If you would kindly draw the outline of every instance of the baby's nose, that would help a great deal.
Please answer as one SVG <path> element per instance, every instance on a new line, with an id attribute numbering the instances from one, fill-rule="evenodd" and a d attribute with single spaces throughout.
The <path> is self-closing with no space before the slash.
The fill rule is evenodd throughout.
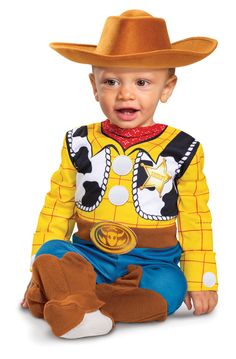
<path id="1" fill-rule="evenodd" d="M 118 99 L 120 100 L 135 99 L 135 95 L 133 89 L 129 86 L 121 86 L 119 91 L 118 94 Z"/>

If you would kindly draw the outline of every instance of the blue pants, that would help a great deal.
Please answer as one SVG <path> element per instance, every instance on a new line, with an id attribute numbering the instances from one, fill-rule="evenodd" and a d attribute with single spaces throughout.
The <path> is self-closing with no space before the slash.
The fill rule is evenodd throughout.
<path id="1" fill-rule="evenodd" d="M 74 233 L 71 242 L 60 240 L 50 240 L 42 245 L 36 254 L 36 257 L 42 254 L 50 254 L 60 258 L 67 252 L 74 252 L 79 254 L 89 261 L 93 266 L 96 273 L 96 284 L 114 282 L 117 278 L 127 274 L 127 267 L 129 264 L 142 265 L 142 276 L 139 287 L 142 288 L 153 290 L 162 295 L 168 303 L 168 315 L 174 313 L 181 305 L 187 293 L 187 284 L 186 279 L 182 271 L 178 265 L 182 251 L 182 248 L 178 242 L 176 246 L 163 249 L 143 248 L 136 248 L 125 254 L 109 254 L 102 251 L 95 246 L 92 242 L 78 238 Z"/>

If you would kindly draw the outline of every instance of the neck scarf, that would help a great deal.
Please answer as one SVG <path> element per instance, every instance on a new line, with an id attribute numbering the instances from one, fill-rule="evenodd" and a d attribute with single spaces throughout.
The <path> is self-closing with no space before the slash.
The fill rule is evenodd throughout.
<path id="1" fill-rule="evenodd" d="M 155 123 L 155 124 L 143 127 L 138 127 L 129 129 L 125 129 L 121 128 L 114 124 L 110 123 L 109 119 L 104 120 L 106 121 L 102 121 L 102 131 L 110 137 L 114 139 L 119 142 L 122 146 L 122 147 L 126 149 L 132 145 L 149 139 L 155 137 L 162 132 L 163 132 L 167 125 L 163 124 Z"/>

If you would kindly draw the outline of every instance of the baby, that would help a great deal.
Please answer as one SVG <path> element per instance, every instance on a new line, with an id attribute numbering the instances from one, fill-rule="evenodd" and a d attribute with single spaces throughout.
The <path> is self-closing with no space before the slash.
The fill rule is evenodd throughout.
<path id="1" fill-rule="evenodd" d="M 89 75 L 95 98 L 99 103 L 106 119 L 100 122 L 80 126 L 66 132 L 63 142 L 60 168 L 52 174 L 50 190 L 46 196 L 33 240 L 32 259 L 32 277 L 21 304 L 35 316 L 46 320 L 55 335 L 61 338 L 71 339 L 108 334 L 117 322 L 139 322 L 162 321 L 175 312 L 184 301 L 189 310 L 194 306 L 194 315 L 210 313 L 217 304 L 218 281 L 211 227 L 211 214 L 208 207 L 209 191 L 203 170 L 204 154 L 201 143 L 185 132 L 166 124 L 155 123 L 153 119 L 158 102 L 167 102 L 176 85 L 175 67 L 185 66 L 201 60 L 214 51 L 218 41 L 204 37 L 196 37 L 170 43 L 165 21 L 140 10 L 129 10 L 118 16 L 110 16 L 106 21 L 98 46 L 77 44 L 52 43 L 51 47 L 69 60 L 92 65 L 92 71 Z M 75 223 L 79 229 L 72 235 Z"/>

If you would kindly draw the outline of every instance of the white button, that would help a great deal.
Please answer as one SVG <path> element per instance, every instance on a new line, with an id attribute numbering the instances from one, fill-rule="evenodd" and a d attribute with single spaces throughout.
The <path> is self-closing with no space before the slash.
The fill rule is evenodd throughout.
<path id="1" fill-rule="evenodd" d="M 122 205 L 127 202 L 129 195 L 128 190 L 123 186 L 118 185 L 112 187 L 109 192 L 108 197 L 111 203 L 115 205 Z"/>
<path id="2" fill-rule="evenodd" d="M 129 173 L 131 171 L 132 167 L 132 162 L 130 158 L 128 156 L 124 155 L 119 155 L 113 160 L 112 167 L 113 171 L 119 175 L 125 175 Z"/>
<path id="3" fill-rule="evenodd" d="M 203 282 L 206 287 L 212 287 L 216 282 L 216 277 L 214 273 L 210 272 L 206 272 L 205 274 L 204 272 L 203 278 Z"/>

